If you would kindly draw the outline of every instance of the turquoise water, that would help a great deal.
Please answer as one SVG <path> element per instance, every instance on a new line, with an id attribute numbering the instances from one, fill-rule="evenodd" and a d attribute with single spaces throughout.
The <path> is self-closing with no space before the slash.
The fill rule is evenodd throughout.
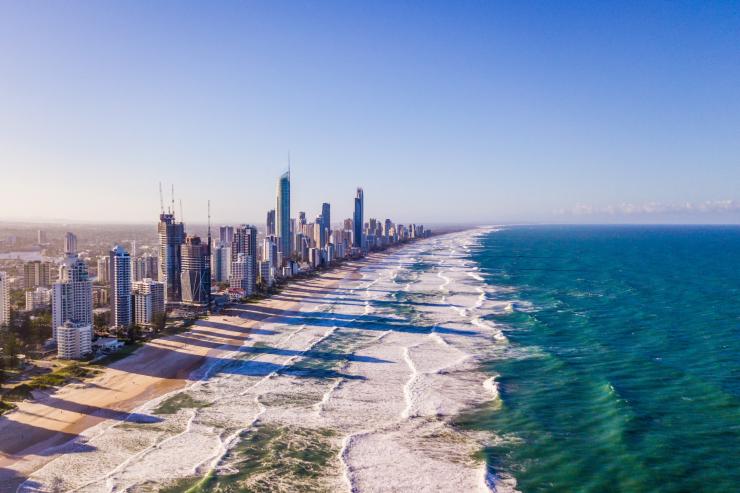
<path id="1" fill-rule="evenodd" d="M 487 370 L 500 375 L 501 409 L 483 409 L 470 420 L 474 426 L 490 429 L 507 439 L 485 451 L 492 469 L 514 475 L 520 491 L 633 491 L 637 492 L 740 491 L 740 227 L 629 227 L 513 227 L 487 235 L 473 255 L 490 285 L 499 289 L 491 298 L 516 301 L 512 313 L 489 317 L 503 326 L 512 346 L 509 357 L 487 363 Z"/>

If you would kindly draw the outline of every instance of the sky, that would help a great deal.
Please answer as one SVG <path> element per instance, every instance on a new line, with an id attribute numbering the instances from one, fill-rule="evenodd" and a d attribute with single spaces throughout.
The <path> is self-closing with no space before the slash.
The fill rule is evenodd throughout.
<path id="1" fill-rule="evenodd" d="M 19 1 L 0 1 L 0 220 L 60 220 L 146 223 L 158 220 L 160 181 L 168 201 L 172 184 L 186 222 L 205 222 L 210 198 L 214 223 L 264 222 L 266 211 L 275 205 L 275 182 L 291 161 L 293 214 L 301 209 L 314 218 L 323 202 L 331 202 L 334 222 L 350 215 L 356 186 L 365 188 L 366 216 L 406 222 L 508 223 L 513 222 L 740 222 L 740 2 L 639 1 L 512 2 L 182 1 Z"/>

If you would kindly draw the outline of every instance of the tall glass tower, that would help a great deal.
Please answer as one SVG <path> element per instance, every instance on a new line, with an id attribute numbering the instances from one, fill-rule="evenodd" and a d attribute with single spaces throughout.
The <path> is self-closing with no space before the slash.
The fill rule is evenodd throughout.
<path id="1" fill-rule="evenodd" d="M 182 299 L 183 303 L 195 305 L 208 306 L 210 299 L 211 282 L 210 259 L 210 249 L 208 244 L 204 242 L 196 235 L 186 236 L 185 243 L 181 245 L 181 281 Z"/>
<path id="2" fill-rule="evenodd" d="M 320 245 L 323 247 L 329 241 L 329 237 L 331 232 L 331 208 L 329 203 L 323 203 L 321 216 L 322 222 L 321 226 L 322 228 L 325 240 L 324 244 Z"/>
<path id="3" fill-rule="evenodd" d="M 358 187 L 357 190 L 354 205 L 354 212 L 353 221 L 354 235 L 353 244 L 355 247 L 362 248 L 363 244 L 363 230 L 364 220 L 363 216 L 364 210 L 364 193 L 362 188 Z"/>
<path id="4" fill-rule="evenodd" d="M 278 246 L 283 255 L 283 259 L 289 259 L 292 253 L 291 245 L 290 216 L 290 171 L 286 171 L 279 179 L 277 185 L 276 223 L 277 236 L 279 237 Z"/>

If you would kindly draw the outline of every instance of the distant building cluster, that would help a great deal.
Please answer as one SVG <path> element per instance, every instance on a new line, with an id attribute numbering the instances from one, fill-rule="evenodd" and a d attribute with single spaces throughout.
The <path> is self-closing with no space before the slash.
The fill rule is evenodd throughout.
<path id="1" fill-rule="evenodd" d="M 92 351 L 99 316 L 105 316 L 107 329 L 114 333 L 124 334 L 133 327 L 152 327 L 161 322 L 169 308 L 205 312 L 212 307 L 215 294 L 235 301 L 270 289 L 278 282 L 302 272 L 323 268 L 348 258 L 358 258 L 368 252 L 431 234 L 423 225 L 394 223 L 391 219 L 366 218 L 364 189 L 356 188 L 352 217 L 333 222 L 331 204 L 325 202 L 320 205 L 320 213 L 311 221 L 303 210 L 294 217 L 291 210 L 291 178 L 289 170 L 277 179 L 275 207 L 267 212 L 264 232 L 249 224 L 219 226 L 216 238 L 211 236 L 210 211 L 207 237 L 186 233 L 185 223 L 175 215 L 174 203 L 166 210 L 162 201 L 157 230 L 157 244 L 144 245 L 142 254 L 138 255 L 136 241 L 130 241 L 128 250 L 123 244 L 115 244 L 106 254 L 91 258 L 78 253 L 78 237 L 69 231 L 63 236 L 62 257 L 57 263 L 43 260 L 26 261 L 23 265 L 22 286 L 25 290 L 25 309 L 33 313 L 51 309 L 52 339 L 60 358 L 74 359 L 83 357 Z M 0 272 L 0 325 L 10 324 L 10 281 L 5 272 Z M 49 246 L 46 232 L 38 230 L 38 247 Z M 94 270 L 92 276 L 88 270 L 88 263 Z"/>

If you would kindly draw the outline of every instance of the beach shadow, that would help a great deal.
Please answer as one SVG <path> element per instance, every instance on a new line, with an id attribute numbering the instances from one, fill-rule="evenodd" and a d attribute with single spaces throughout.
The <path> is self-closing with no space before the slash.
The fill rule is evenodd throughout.
<path id="1" fill-rule="evenodd" d="M 76 434 L 49 429 L 42 427 L 3 418 L 0 422 L 0 434 L 3 438 L 0 442 L 0 452 L 8 459 L 21 458 L 29 448 L 32 455 L 41 456 L 49 456 L 61 453 L 87 453 L 97 449 L 88 444 Z"/>
<path id="2" fill-rule="evenodd" d="M 162 420 L 154 416 L 138 413 L 131 413 L 123 411 L 74 402 L 52 396 L 48 396 L 38 401 L 40 404 L 62 410 L 76 413 L 98 418 L 102 420 L 113 420 L 144 424 L 160 422 Z"/>
<path id="3" fill-rule="evenodd" d="M 41 491 L 42 484 L 34 481 L 27 481 L 27 477 L 21 475 L 15 471 L 4 468 L 0 468 L 0 492 L 15 492 L 21 484 L 25 483 L 26 486 L 33 491 Z"/>
<path id="4" fill-rule="evenodd" d="M 265 377 L 272 374 L 283 375 L 312 379 L 331 379 L 366 380 L 363 376 L 347 374 L 329 368 L 313 367 L 299 363 L 284 365 L 256 360 L 207 357 L 203 367 L 211 368 L 211 375 L 222 374 L 239 375 L 253 377 Z"/>
<path id="5" fill-rule="evenodd" d="M 343 361 L 347 360 L 355 362 L 372 363 L 389 363 L 392 361 L 368 356 L 355 355 L 350 353 L 334 353 L 315 350 L 303 351 L 264 346 L 252 347 L 254 346 L 245 346 L 240 349 L 241 352 L 253 354 L 271 354 L 285 356 L 298 356 L 326 361 Z"/>
<path id="6" fill-rule="evenodd" d="M 338 328 L 349 328 L 374 331 L 389 331 L 419 334 L 429 333 L 433 331 L 442 334 L 465 336 L 475 336 L 479 335 L 476 331 L 461 329 L 448 328 L 441 325 L 434 325 L 424 326 L 410 324 L 402 319 L 393 318 L 376 315 L 362 315 L 340 314 L 329 312 L 308 312 L 256 306 L 251 309 L 256 312 L 269 313 L 274 313 L 272 323 L 290 325 L 303 325 L 334 326 Z"/>

